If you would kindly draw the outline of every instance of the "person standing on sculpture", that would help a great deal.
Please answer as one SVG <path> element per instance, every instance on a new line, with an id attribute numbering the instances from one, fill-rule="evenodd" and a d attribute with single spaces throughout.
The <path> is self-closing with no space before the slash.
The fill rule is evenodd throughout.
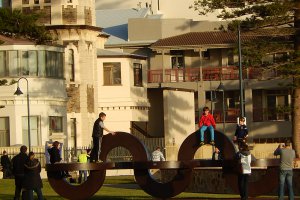
<path id="1" fill-rule="evenodd" d="M 101 150 L 101 148 L 102 138 L 104 134 L 104 130 L 113 135 L 115 134 L 114 132 L 109 130 L 104 126 L 104 122 L 106 118 L 106 114 L 102 112 L 99 115 L 99 117 L 94 123 L 92 136 L 93 140 L 93 146 L 91 154 L 91 162 L 102 162 L 99 158 Z"/>
<path id="2" fill-rule="evenodd" d="M 239 124 L 237 124 L 237 125 L 234 138 L 233 140 L 238 143 L 238 145 L 239 147 L 241 143 L 247 143 L 246 140 L 248 136 L 248 129 L 245 123 L 245 121 L 246 121 L 244 117 L 240 117 L 239 120 Z"/>
<path id="3" fill-rule="evenodd" d="M 239 150 L 238 154 L 237 152 L 237 157 L 239 160 L 241 166 L 240 167 L 240 171 L 238 175 L 238 186 L 241 199 L 242 200 L 247 200 L 248 198 L 248 187 L 249 177 L 251 173 L 251 153 L 250 153 L 248 145 L 244 142 L 242 143 L 240 143 Z"/>
<path id="4" fill-rule="evenodd" d="M 27 147 L 23 145 L 23 146 L 20 147 L 20 153 L 17 155 L 13 157 L 12 162 L 13 172 L 15 179 L 15 193 L 14 200 L 19 200 L 21 195 L 21 191 L 24 179 L 24 166 L 26 161 L 28 157 L 26 153 L 27 151 Z"/>
<path id="5" fill-rule="evenodd" d="M 294 199 L 293 184 L 292 182 L 293 178 L 293 168 L 295 156 L 295 152 L 292 148 L 291 146 L 291 142 L 287 140 L 284 144 L 280 144 L 276 150 L 274 151 L 274 155 L 276 156 L 280 155 L 280 163 L 279 182 L 279 187 L 278 196 L 279 200 L 283 200 L 284 198 L 284 188 L 286 182 L 289 194 L 289 199 L 292 200 Z"/>

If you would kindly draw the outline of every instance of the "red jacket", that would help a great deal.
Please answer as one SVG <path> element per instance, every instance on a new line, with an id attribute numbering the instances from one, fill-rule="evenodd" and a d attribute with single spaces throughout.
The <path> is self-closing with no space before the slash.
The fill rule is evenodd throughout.
<path id="1" fill-rule="evenodd" d="M 203 125 L 208 126 L 212 125 L 215 129 L 216 125 L 216 124 L 212 114 L 208 113 L 208 114 L 207 116 L 203 114 L 202 115 L 199 121 L 199 127 L 202 127 Z"/>

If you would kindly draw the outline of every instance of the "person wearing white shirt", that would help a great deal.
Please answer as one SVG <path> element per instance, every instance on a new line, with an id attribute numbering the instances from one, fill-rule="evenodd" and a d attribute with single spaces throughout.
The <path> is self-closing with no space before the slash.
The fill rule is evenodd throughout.
<path id="1" fill-rule="evenodd" d="M 155 151 L 152 152 L 152 161 L 165 161 L 164 155 L 163 154 L 160 149 L 160 147 L 157 147 Z"/>
<path id="2" fill-rule="evenodd" d="M 247 200 L 248 198 L 248 187 L 249 177 L 251 173 L 251 153 L 250 153 L 248 145 L 245 143 L 241 143 L 239 147 L 239 151 L 237 154 L 237 156 L 240 161 L 241 166 L 241 170 L 238 176 L 238 186 L 241 199 L 242 200 Z"/>

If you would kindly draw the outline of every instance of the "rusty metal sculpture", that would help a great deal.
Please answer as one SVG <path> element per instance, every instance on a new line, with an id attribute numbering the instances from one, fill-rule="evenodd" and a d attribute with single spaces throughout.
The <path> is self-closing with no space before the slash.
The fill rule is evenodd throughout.
<path id="1" fill-rule="evenodd" d="M 60 195 L 68 199 L 76 200 L 87 199 L 96 193 L 102 187 L 106 173 L 106 169 L 133 169 L 136 182 L 145 192 L 152 196 L 163 199 L 172 197 L 177 195 L 184 191 L 188 186 L 192 179 L 193 168 L 198 167 L 223 167 L 224 176 L 228 185 L 237 191 L 237 187 L 235 169 L 237 164 L 234 158 L 236 151 L 235 146 L 229 138 L 220 132 L 216 131 L 215 136 L 216 145 L 224 154 L 224 161 L 200 160 L 194 160 L 194 156 L 199 146 L 197 143 L 199 140 L 198 130 L 186 138 L 180 147 L 178 155 L 178 161 L 151 162 L 148 157 L 147 150 L 140 140 L 128 133 L 122 132 L 118 132 L 114 135 L 105 135 L 103 138 L 101 152 L 100 156 L 101 160 L 106 160 L 108 154 L 112 149 L 120 146 L 126 148 L 131 154 L 133 158 L 133 162 L 121 162 L 117 163 L 111 162 L 82 164 L 76 163 L 66 163 L 48 164 L 46 167 L 49 182 L 53 189 Z M 277 172 L 278 160 L 260 160 L 251 164 L 254 166 L 268 167 L 265 174 L 261 179 L 249 184 L 249 192 L 251 196 L 265 194 L 273 190 L 276 186 L 276 181 L 270 181 L 277 177 Z M 90 170 L 90 174 L 85 182 L 79 185 L 72 185 L 60 177 L 54 176 L 58 171 L 77 171 L 79 170 Z M 173 169 L 177 172 L 170 181 L 163 183 L 156 181 L 148 169 Z"/>

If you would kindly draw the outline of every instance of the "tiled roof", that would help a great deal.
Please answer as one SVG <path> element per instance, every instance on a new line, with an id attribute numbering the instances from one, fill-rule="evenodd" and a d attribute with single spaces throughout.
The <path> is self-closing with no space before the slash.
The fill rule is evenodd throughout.
<path id="1" fill-rule="evenodd" d="M 17 38 L 7 37 L 3 35 L 0 34 L 0 42 L 1 40 L 0 44 L 3 45 L 30 45 L 35 44 L 34 42 L 26 39 L 21 38 Z"/>
<path id="2" fill-rule="evenodd" d="M 237 33 L 233 32 L 214 31 L 216 32 L 192 32 L 167 38 L 161 39 L 150 46 L 154 48 L 165 47 L 189 47 L 203 45 L 220 45 L 220 46 L 233 44 L 237 43 L 237 39 L 238 39 Z M 256 39 L 259 37 L 268 37 L 271 35 L 266 34 L 248 33 L 246 34 L 242 34 L 241 37 L 242 42 L 251 40 Z M 285 35 L 282 37 L 290 37 L 290 35 Z"/>

